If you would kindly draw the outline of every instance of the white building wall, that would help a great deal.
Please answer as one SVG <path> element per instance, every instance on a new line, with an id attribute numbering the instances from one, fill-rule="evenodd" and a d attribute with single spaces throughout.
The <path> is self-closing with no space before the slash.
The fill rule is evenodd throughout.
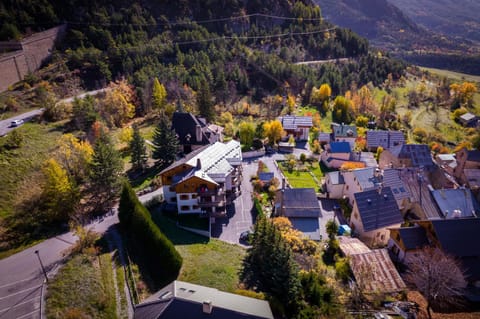
<path id="1" fill-rule="evenodd" d="M 168 203 L 175 203 L 175 201 L 171 199 L 176 198 L 176 192 L 170 190 L 171 185 L 164 185 L 163 188 L 163 192 L 165 201 Z"/>
<path id="2" fill-rule="evenodd" d="M 198 197 L 196 193 L 180 193 L 176 195 L 178 212 L 180 214 L 196 213 L 200 213 L 202 211 L 201 210 L 198 204 Z"/>
<path id="3" fill-rule="evenodd" d="M 349 172 L 343 172 L 344 181 L 345 183 L 344 190 L 344 194 L 349 200 L 350 205 L 353 207 L 354 196 L 353 195 L 354 193 L 361 192 L 363 191 L 360 186 L 358 182 L 359 181 L 356 181 L 354 173 L 351 171 L 347 171 Z"/>

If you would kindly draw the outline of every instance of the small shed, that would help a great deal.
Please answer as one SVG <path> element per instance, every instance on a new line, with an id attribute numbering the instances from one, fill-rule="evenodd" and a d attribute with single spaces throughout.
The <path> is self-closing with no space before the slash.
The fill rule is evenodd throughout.
<path id="1" fill-rule="evenodd" d="M 459 117 L 459 120 L 460 122 L 463 126 L 472 127 L 476 126 L 478 121 L 478 117 L 475 114 L 468 112 Z"/>
<path id="2" fill-rule="evenodd" d="M 278 147 L 278 151 L 282 153 L 293 153 L 294 149 L 294 144 L 291 144 L 287 142 L 279 142 Z"/>

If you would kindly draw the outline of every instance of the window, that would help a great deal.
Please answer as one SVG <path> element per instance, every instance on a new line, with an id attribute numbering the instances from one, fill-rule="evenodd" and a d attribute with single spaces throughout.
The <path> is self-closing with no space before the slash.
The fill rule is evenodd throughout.
<path id="1" fill-rule="evenodd" d="M 181 211 L 189 211 L 190 210 L 190 206 L 186 205 L 184 205 L 180 207 Z"/>
<path id="2" fill-rule="evenodd" d="M 196 194 L 191 194 L 191 198 L 194 199 L 195 199 L 199 196 Z"/>
<path id="3" fill-rule="evenodd" d="M 380 237 L 382 241 L 385 239 L 385 235 L 383 233 Z"/>
<path id="4" fill-rule="evenodd" d="M 199 208 L 199 206 L 197 205 L 193 205 L 192 208 L 192 210 L 198 210 Z"/>
<path id="5" fill-rule="evenodd" d="M 187 194 L 183 194 L 181 195 L 180 196 L 180 200 L 188 200 L 189 199 L 189 195 Z"/>
<path id="6" fill-rule="evenodd" d="M 177 202 L 177 198 L 175 197 L 171 197 L 170 201 L 171 199 L 171 202 Z"/>
<path id="7" fill-rule="evenodd" d="M 346 190 L 349 190 L 349 185 L 346 185 Z"/>

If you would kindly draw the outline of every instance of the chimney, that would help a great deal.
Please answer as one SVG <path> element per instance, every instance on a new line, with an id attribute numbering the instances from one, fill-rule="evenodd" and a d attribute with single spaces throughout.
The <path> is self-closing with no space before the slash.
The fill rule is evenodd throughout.
<path id="1" fill-rule="evenodd" d="M 201 159 L 199 158 L 197 158 L 196 168 L 199 170 L 200 170 L 202 166 L 201 165 Z"/>
<path id="2" fill-rule="evenodd" d="M 202 133 L 201 126 L 197 124 L 196 127 L 196 140 L 197 142 L 201 142 L 202 140 Z"/>
<path id="3" fill-rule="evenodd" d="M 207 314 L 211 314 L 213 309 L 213 306 L 212 301 L 208 300 L 204 301 L 203 302 L 203 313 Z"/>

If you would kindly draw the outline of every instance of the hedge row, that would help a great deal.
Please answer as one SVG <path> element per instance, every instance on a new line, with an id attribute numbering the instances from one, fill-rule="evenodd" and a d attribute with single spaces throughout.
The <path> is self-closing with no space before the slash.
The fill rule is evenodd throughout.
<path id="1" fill-rule="evenodd" d="M 259 199 L 254 196 L 254 206 L 257 213 L 257 218 L 262 217 L 266 216 L 265 215 L 263 211 L 263 209 L 261 204 L 259 200 Z"/>
<path id="2" fill-rule="evenodd" d="M 141 247 L 148 271 L 154 280 L 159 283 L 167 283 L 177 278 L 182 264 L 182 258 L 175 248 L 171 241 L 163 234 L 151 218 L 150 214 L 143 204 L 139 201 L 135 193 L 129 183 L 125 182 L 123 186 L 119 207 L 119 216 L 120 224 L 124 230 L 126 230 L 136 243 L 136 247 Z"/>

